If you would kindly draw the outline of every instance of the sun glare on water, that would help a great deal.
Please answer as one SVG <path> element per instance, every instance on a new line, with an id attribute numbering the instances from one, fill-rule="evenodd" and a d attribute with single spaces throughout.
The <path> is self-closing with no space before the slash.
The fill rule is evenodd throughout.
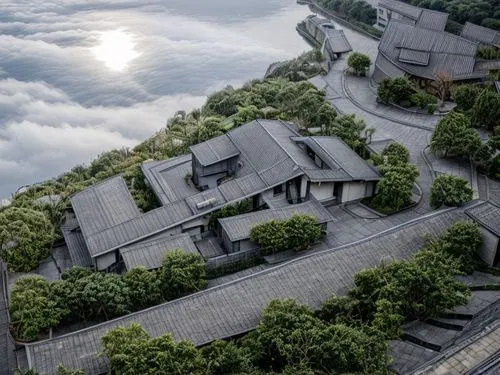
<path id="1" fill-rule="evenodd" d="M 92 49 L 97 60 L 103 62 L 110 70 L 119 72 L 125 70 L 130 62 L 141 55 L 140 53 L 135 50 L 135 45 L 132 35 L 122 30 L 115 30 L 113 31 L 103 32 L 100 37 L 100 44 Z"/>

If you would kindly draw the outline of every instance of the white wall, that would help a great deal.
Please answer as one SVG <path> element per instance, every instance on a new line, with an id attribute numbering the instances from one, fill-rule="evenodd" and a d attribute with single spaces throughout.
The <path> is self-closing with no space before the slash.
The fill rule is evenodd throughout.
<path id="1" fill-rule="evenodd" d="M 360 182 L 347 182 L 343 184 L 342 201 L 342 203 L 361 199 L 365 197 L 366 185 L 366 183 Z"/>
<path id="2" fill-rule="evenodd" d="M 301 189 L 300 194 L 301 198 L 305 198 L 307 194 L 307 184 L 308 180 L 306 176 L 304 176 L 306 175 L 302 176 L 301 185 Z"/>
<path id="3" fill-rule="evenodd" d="M 111 252 L 106 254 L 104 254 L 96 258 L 96 266 L 98 271 L 102 271 L 105 270 L 116 262 L 116 255 L 114 251 Z"/>
<path id="4" fill-rule="evenodd" d="M 310 194 L 312 194 L 316 200 L 321 201 L 334 198 L 333 197 L 334 183 L 332 182 L 327 182 L 323 183 L 311 183 L 310 186 Z"/>

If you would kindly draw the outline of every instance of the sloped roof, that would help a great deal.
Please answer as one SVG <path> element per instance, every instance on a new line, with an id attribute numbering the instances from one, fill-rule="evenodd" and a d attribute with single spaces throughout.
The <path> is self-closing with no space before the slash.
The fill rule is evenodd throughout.
<path id="1" fill-rule="evenodd" d="M 472 41 L 484 44 L 489 45 L 500 47 L 500 32 L 495 30 L 491 29 L 468 22 L 467 21 L 460 35 L 465 38 Z"/>
<path id="2" fill-rule="evenodd" d="M 469 209 L 465 211 L 467 215 L 482 226 L 486 228 L 490 231 L 500 237 L 500 207 L 493 203 L 488 201 Z"/>
<path id="3" fill-rule="evenodd" d="M 498 93 L 500 93 L 500 81 L 495 81 L 495 87 Z"/>
<path id="4" fill-rule="evenodd" d="M 217 339 L 230 337 L 255 329 L 260 319 L 262 310 L 274 298 L 294 298 L 316 310 L 324 300 L 334 294 L 343 295 L 353 284 L 353 275 L 362 269 L 378 265 L 382 259 L 397 259 L 410 257 L 432 237 L 437 236 L 455 222 L 464 218 L 463 212 L 460 208 L 435 213 L 350 245 L 309 255 L 256 274 L 173 301 L 79 331 L 52 339 L 26 345 L 29 362 L 32 368 L 42 375 L 52 374 L 59 363 L 71 368 L 81 368 L 89 375 L 101 374 L 108 370 L 108 363 L 105 357 L 99 356 L 101 349 L 101 338 L 109 329 L 119 326 L 125 326 L 133 322 L 139 323 L 154 337 L 170 332 L 176 340 L 185 339 L 190 340 L 197 345 L 202 345 Z"/>
<path id="5" fill-rule="evenodd" d="M 477 44 L 461 37 L 449 33 L 427 29 L 396 20 L 391 20 L 385 30 L 378 47 L 381 54 L 398 68 L 412 75 L 429 79 L 435 79 L 436 73 L 441 72 L 449 74 L 453 80 L 460 80 L 485 77 L 487 73 L 475 69 L 476 60 Z M 377 58 L 377 67 L 380 62 Z M 380 68 L 384 71 L 389 70 Z"/>
<path id="6" fill-rule="evenodd" d="M 379 8 L 384 8 L 402 15 L 413 20 L 419 27 L 441 31 L 445 29 L 448 17 L 447 13 L 421 8 L 402 2 L 394 0 L 381 0 L 379 3 Z"/>
<path id="7" fill-rule="evenodd" d="M 89 252 L 82 233 L 80 229 L 80 225 L 75 215 L 69 212 L 65 214 L 65 220 L 61 228 L 62 233 L 64 237 L 73 266 L 89 267 L 93 265 Z"/>
<path id="8" fill-rule="evenodd" d="M 202 165 L 205 166 L 211 165 L 238 155 L 239 151 L 226 135 L 222 135 L 190 147 L 191 152 Z"/>
<path id="9" fill-rule="evenodd" d="M 331 215 L 320 203 L 312 199 L 304 203 L 286 206 L 274 209 L 268 209 L 235 216 L 228 218 L 219 219 L 219 223 L 228 236 L 231 241 L 237 241 L 250 238 L 250 233 L 253 226 L 272 220 L 286 220 L 295 214 L 304 214 L 313 216 L 319 224 L 334 220 Z"/>
<path id="10" fill-rule="evenodd" d="M 326 47 L 329 52 L 337 54 L 338 53 L 343 53 L 353 51 L 352 47 L 346 37 L 343 30 L 328 29 L 326 34 L 326 38 L 325 42 L 327 46 Z"/>
<path id="11" fill-rule="evenodd" d="M 192 155 L 189 154 L 165 160 L 145 162 L 141 166 L 143 172 L 160 202 L 165 205 L 185 198 L 195 194 L 198 192 L 195 187 L 187 184 L 185 178 L 187 175 L 192 173 Z"/>
<path id="12" fill-rule="evenodd" d="M 305 138 L 304 142 L 333 170 L 341 169 L 351 178 L 348 180 L 363 180 L 367 181 L 372 180 L 378 180 L 380 177 L 378 172 L 341 140 L 336 137 L 315 136 Z"/>
<path id="13" fill-rule="evenodd" d="M 115 176 L 88 188 L 76 194 L 70 198 L 73 209 L 78 219 L 85 241 L 89 244 L 96 234 L 98 235 L 104 231 L 115 226 L 140 216 L 140 212 L 135 203 L 130 193 L 122 176 Z M 97 249 L 89 245 L 90 256 L 95 255 Z"/>
<path id="14" fill-rule="evenodd" d="M 143 266 L 147 269 L 156 269 L 160 267 L 166 253 L 171 250 L 180 249 L 187 253 L 198 254 L 198 251 L 190 237 L 187 233 L 176 235 L 162 234 L 153 238 L 143 241 L 121 248 L 120 252 L 128 271 L 136 267 Z"/>

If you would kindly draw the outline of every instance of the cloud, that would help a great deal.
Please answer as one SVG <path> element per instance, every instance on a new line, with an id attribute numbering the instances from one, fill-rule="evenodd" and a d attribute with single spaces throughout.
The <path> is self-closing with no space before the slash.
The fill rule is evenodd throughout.
<path id="1" fill-rule="evenodd" d="M 257 0 L 251 3 L 231 0 L 213 0 L 209 3 L 180 0 L 7 0 L 2 2 L 2 13 L 0 17 L 0 197 L 8 195 L 19 186 L 55 176 L 77 164 L 85 163 L 107 149 L 134 145 L 163 127 L 168 117 L 180 109 L 189 110 L 202 104 L 206 95 L 229 84 L 239 86 L 249 79 L 262 76 L 270 62 L 291 58 L 307 48 L 294 31 L 295 25 L 308 11 L 287 0 Z M 138 57 L 129 62 L 126 70 L 119 72 L 109 70 L 104 63 L 97 60 L 94 52 L 103 32 L 122 30 L 132 36 Z M 119 59 L 120 50 L 111 52 Z"/>

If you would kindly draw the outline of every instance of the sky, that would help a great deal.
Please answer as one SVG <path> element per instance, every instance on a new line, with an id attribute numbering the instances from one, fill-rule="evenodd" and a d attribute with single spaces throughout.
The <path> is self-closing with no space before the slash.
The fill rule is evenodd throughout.
<path id="1" fill-rule="evenodd" d="M 208 94 L 229 85 L 238 86 L 250 79 L 262 77 L 269 63 L 294 57 L 310 47 L 295 33 L 295 25 L 308 15 L 308 8 L 296 4 L 295 0 L 121 0 L 3 0 L 0 15 L 0 198 L 8 196 L 19 187 L 56 176 L 78 164 L 87 163 L 104 151 L 114 148 L 131 147 L 158 131 L 177 110 L 190 110 L 200 106 Z"/>

